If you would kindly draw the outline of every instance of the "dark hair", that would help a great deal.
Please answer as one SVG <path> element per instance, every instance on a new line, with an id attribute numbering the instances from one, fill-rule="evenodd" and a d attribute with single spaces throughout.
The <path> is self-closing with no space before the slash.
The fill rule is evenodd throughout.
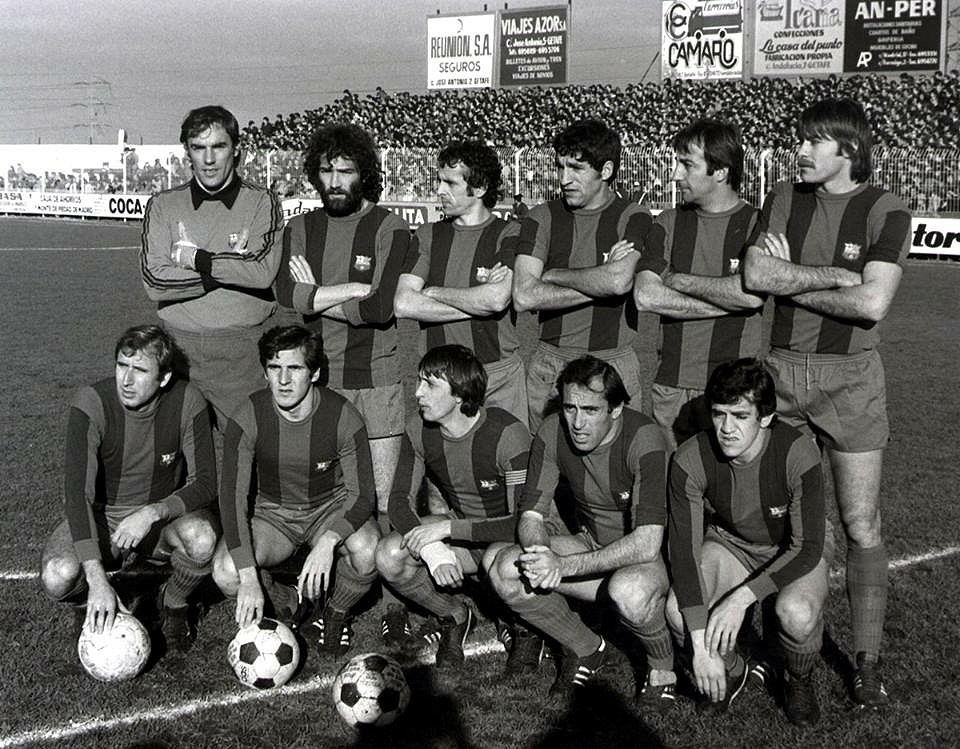
<path id="1" fill-rule="evenodd" d="M 586 162 L 598 171 L 602 171 L 603 165 L 608 161 L 612 162 L 613 170 L 608 182 L 612 184 L 615 179 L 619 169 L 622 147 L 619 135 L 598 119 L 587 119 L 573 123 L 554 137 L 552 146 L 558 156 L 570 156 Z"/>
<path id="2" fill-rule="evenodd" d="M 710 404 L 733 405 L 742 397 L 756 404 L 760 418 L 776 413 L 776 394 L 773 379 L 762 363 L 754 358 L 742 358 L 718 365 L 711 374 L 705 390 L 705 397 Z"/>
<path id="3" fill-rule="evenodd" d="M 219 105 L 210 105 L 191 110 L 187 115 L 181 126 L 180 141 L 185 147 L 189 139 L 198 135 L 214 125 L 221 125 L 230 137 L 232 146 L 237 148 L 240 138 L 239 126 L 235 117 L 230 111 Z"/>
<path id="4" fill-rule="evenodd" d="M 872 134 L 866 115 L 860 104 L 849 98 L 822 100 L 806 108 L 801 115 L 799 127 L 799 135 L 802 140 L 812 140 L 828 138 L 837 141 L 840 154 L 851 159 L 851 178 L 858 183 L 865 183 L 872 174 L 871 154 L 873 141 Z"/>
<path id="5" fill-rule="evenodd" d="M 173 371 L 178 351 L 176 342 L 168 332 L 159 326 L 153 324 L 136 326 L 127 329 L 116 342 L 114 357 L 115 359 L 122 353 L 129 356 L 141 352 L 148 353 L 156 358 L 160 375 Z"/>
<path id="6" fill-rule="evenodd" d="M 465 179 L 469 188 L 486 190 L 482 200 L 484 207 L 493 208 L 501 196 L 502 166 L 494 149 L 480 141 L 453 141 L 439 152 L 437 163 L 439 167 L 453 168 L 458 164 L 463 164 L 465 171 Z"/>
<path id="7" fill-rule="evenodd" d="M 338 157 L 352 160 L 356 164 L 361 180 L 361 193 L 363 198 L 374 203 L 378 202 L 382 188 L 381 168 L 376 144 L 368 133 L 356 125 L 343 123 L 323 126 L 314 133 L 307 148 L 304 159 L 304 169 L 311 183 L 318 191 L 322 188 L 319 173 L 321 161 L 325 158 L 330 162 Z"/>
<path id="8" fill-rule="evenodd" d="M 739 128 L 732 123 L 706 118 L 697 120 L 676 133 L 671 144 L 676 153 L 689 153 L 691 145 L 696 145 L 702 148 L 707 168 L 707 174 L 711 175 L 718 169 L 724 168 L 728 170 L 727 183 L 735 190 L 739 190 L 742 182 L 744 155 Z"/>
<path id="9" fill-rule="evenodd" d="M 299 325 L 277 326 L 270 329 L 262 335 L 258 342 L 259 359 L 261 365 L 265 370 L 268 361 L 276 357 L 279 352 L 289 350 L 303 349 L 304 361 L 311 373 L 316 372 L 321 366 L 323 359 L 322 341 L 319 334 Z"/>
<path id="10" fill-rule="evenodd" d="M 630 397 L 618 372 L 612 365 L 605 361 L 590 355 L 586 355 L 566 363 L 557 380 L 557 387 L 562 402 L 563 394 L 563 388 L 568 385 L 578 385 L 585 388 L 594 389 L 592 383 L 594 379 L 600 378 L 603 386 L 602 392 L 610 409 L 630 403 Z"/>
<path id="11" fill-rule="evenodd" d="M 465 416 L 474 416 L 484 402 L 487 384 L 487 374 L 481 362 L 469 348 L 458 344 L 449 344 L 432 348 L 423 356 L 418 365 L 419 375 L 445 379 L 449 384 L 453 395 L 462 399 L 460 410 Z"/>

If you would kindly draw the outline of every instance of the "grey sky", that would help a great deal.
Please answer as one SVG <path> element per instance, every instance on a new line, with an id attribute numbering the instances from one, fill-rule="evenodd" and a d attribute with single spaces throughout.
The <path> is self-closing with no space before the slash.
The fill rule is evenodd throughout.
<path id="1" fill-rule="evenodd" d="M 363 93 L 379 85 L 389 91 L 424 91 L 426 83 L 426 15 L 501 10 L 505 4 L 472 0 L 204 0 L 0 0 L 0 93 L 6 106 L 0 107 L 0 143 L 52 143 L 115 142 L 117 128 L 126 128 L 131 143 L 176 143 L 179 124 L 188 109 L 206 103 L 221 103 L 234 111 L 241 123 L 312 108 L 335 99 L 346 88 Z M 638 80 L 658 51 L 660 0 L 572 0 L 572 43 L 569 82 L 605 82 L 621 85 Z M 509 9 L 561 4 L 547 0 L 508 0 Z M 651 68 L 647 79 L 659 80 L 659 62 Z"/>

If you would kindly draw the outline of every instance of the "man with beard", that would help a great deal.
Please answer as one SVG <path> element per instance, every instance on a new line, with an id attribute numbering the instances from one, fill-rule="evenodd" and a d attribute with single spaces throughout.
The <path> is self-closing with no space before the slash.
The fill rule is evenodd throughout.
<path id="1" fill-rule="evenodd" d="M 410 235 L 407 225 L 393 213 L 377 205 L 383 184 L 375 143 L 367 133 L 355 125 L 335 124 L 321 127 L 312 138 L 305 155 L 304 170 L 322 198 L 323 208 L 292 218 L 283 233 L 283 256 L 276 286 L 279 303 L 302 313 L 305 325 L 321 335 L 326 364 L 320 378 L 322 383 L 352 402 L 365 420 L 374 470 L 378 508 L 384 519 L 404 427 L 403 391 L 397 354 L 397 328 L 393 309 L 398 277 L 408 271 Z"/>
<path id="2" fill-rule="evenodd" d="M 277 307 L 271 287 L 280 266 L 280 254 L 274 245 L 282 224 L 282 212 L 276 195 L 243 181 L 235 172 L 239 151 L 239 126 L 234 116 L 221 106 L 206 106 L 190 111 L 182 124 L 180 137 L 194 174 L 189 182 L 158 194 L 148 202 L 144 217 L 140 260 L 142 280 L 149 298 L 158 303 L 158 316 L 189 359 L 189 379 L 213 406 L 220 426 L 249 393 L 262 387 L 262 375 L 257 364 L 256 343 Z"/>

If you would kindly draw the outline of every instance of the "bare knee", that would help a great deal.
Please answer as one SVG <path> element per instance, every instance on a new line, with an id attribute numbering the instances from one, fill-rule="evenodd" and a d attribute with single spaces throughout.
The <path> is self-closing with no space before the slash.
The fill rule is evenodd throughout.
<path id="1" fill-rule="evenodd" d="M 394 582 L 404 577 L 404 573 L 407 565 L 407 560 L 411 559 L 409 552 L 401 546 L 402 538 L 399 533 L 394 532 L 381 539 L 376 548 L 376 568 L 380 575 L 389 582 Z"/>
<path id="2" fill-rule="evenodd" d="M 344 545 L 350 563 L 358 574 L 367 575 L 374 573 L 377 569 L 377 548 L 380 541 L 380 534 L 376 522 L 367 522 L 347 538 Z"/>
<path id="3" fill-rule="evenodd" d="M 221 543 L 217 548 L 213 559 L 212 576 L 216 585 L 225 595 L 235 596 L 239 585 L 239 576 L 234 561 L 225 544 Z"/>
<path id="4" fill-rule="evenodd" d="M 481 568 L 483 572 L 488 574 L 495 563 L 496 559 L 500 552 L 509 547 L 509 544 L 501 542 L 496 542 L 489 545 L 485 551 L 481 560 Z"/>
<path id="5" fill-rule="evenodd" d="M 817 627 L 822 612 L 821 607 L 812 599 L 806 596 L 787 596 L 782 594 L 778 596 L 775 608 L 782 630 L 787 636 L 796 640 L 803 640 L 809 637 Z"/>
<path id="6" fill-rule="evenodd" d="M 81 573 L 79 561 L 75 558 L 58 556 L 43 560 L 41 572 L 41 583 L 46 594 L 52 598 L 59 599 L 67 595 L 76 585 Z"/>
<path id="7" fill-rule="evenodd" d="M 615 571 L 608 581 L 608 594 L 621 617 L 635 623 L 648 622 L 662 612 L 668 589 L 658 575 L 642 573 L 637 570 L 628 568 Z"/>
<path id="8" fill-rule="evenodd" d="M 512 544 L 497 553 L 489 569 L 490 584 L 499 597 L 508 604 L 524 595 L 523 585 L 519 574 L 518 561 L 520 553 L 520 547 Z"/>
<path id="9" fill-rule="evenodd" d="M 205 519 L 186 517 L 175 522 L 173 530 L 182 552 L 193 561 L 202 563 L 210 559 L 215 550 L 217 541 L 217 534 L 209 522 Z"/>

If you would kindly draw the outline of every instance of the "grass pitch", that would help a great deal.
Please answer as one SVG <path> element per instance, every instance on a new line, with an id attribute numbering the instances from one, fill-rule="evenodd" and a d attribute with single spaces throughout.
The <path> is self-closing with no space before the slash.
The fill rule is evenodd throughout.
<path id="1" fill-rule="evenodd" d="M 202 622 L 198 641 L 188 659 L 162 658 L 132 683 L 98 684 L 81 672 L 69 637 L 69 614 L 44 599 L 35 576 L 43 543 L 61 513 L 61 470 L 66 409 L 75 387 L 111 374 L 113 341 L 127 325 L 155 320 L 155 312 L 141 288 L 135 249 L 93 249 L 137 246 L 140 226 L 8 219 L 0 221 L 0 243 L 11 249 L 0 250 L 0 433 L 2 437 L 0 511 L 0 746 L 141 747 L 344 747 L 597 747 L 601 746 L 700 747 L 960 747 L 960 669 L 953 651 L 960 603 L 960 508 L 955 491 L 960 481 L 960 407 L 955 371 L 960 358 L 960 266 L 909 260 L 898 297 L 883 328 L 892 437 L 886 456 L 883 491 L 885 537 L 893 561 L 885 646 L 885 673 L 893 704 L 881 715 L 851 713 L 848 695 L 850 631 L 841 575 L 835 573 L 827 615 L 829 637 L 816 676 L 823 717 L 815 729 L 799 730 L 788 724 L 773 695 L 750 688 L 722 719 L 702 719 L 687 698 L 667 717 L 642 715 L 632 706 L 633 676 L 622 654 L 569 710 L 552 706 L 544 699 L 554 671 L 549 662 L 523 683 L 506 683 L 499 677 L 505 654 L 492 644 L 493 626 L 482 621 L 470 640 L 472 654 L 459 674 L 438 673 L 428 665 L 412 665 L 406 672 L 414 693 L 410 709 L 400 722 L 371 736 L 355 734 L 338 719 L 329 697 L 329 684 L 341 662 L 309 653 L 301 672 L 282 690 L 264 694 L 241 688 L 226 663 L 225 648 L 234 631 L 230 604 L 217 603 Z M 374 604 L 358 621 L 357 650 L 382 650 L 375 632 L 380 613 Z M 656 321 L 645 316 L 637 343 L 649 378 L 653 370 Z M 402 363 L 409 376 L 415 364 L 413 326 L 404 326 Z M 532 317 L 523 315 L 524 341 L 533 338 Z"/>

